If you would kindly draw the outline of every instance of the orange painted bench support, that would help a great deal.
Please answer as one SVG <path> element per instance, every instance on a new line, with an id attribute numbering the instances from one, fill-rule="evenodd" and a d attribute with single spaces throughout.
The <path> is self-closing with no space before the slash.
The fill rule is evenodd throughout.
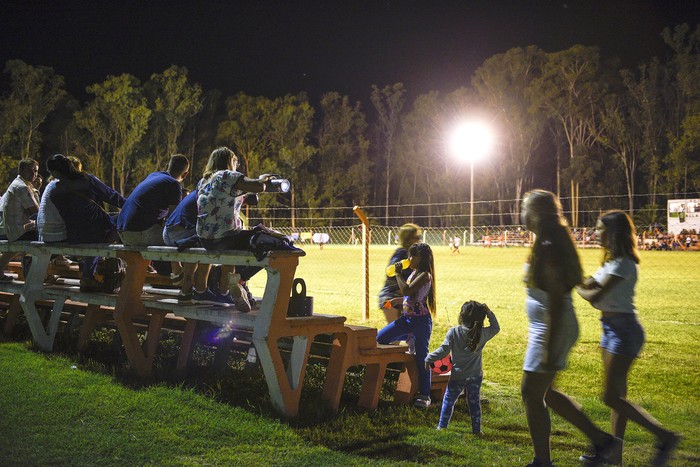
<path id="1" fill-rule="evenodd" d="M 391 363 L 403 363 L 405 367 L 400 376 L 394 396 L 395 401 L 401 403 L 409 403 L 417 391 L 417 374 L 414 356 L 406 353 L 407 347 L 399 345 L 381 345 L 376 343 L 377 329 L 361 326 L 345 325 L 346 333 L 335 336 L 322 396 L 333 410 L 338 410 L 347 371 L 351 366 L 366 365 L 358 406 L 368 410 L 376 410 L 387 367 Z"/>
<path id="2" fill-rule="evenodd" d="M 444 397 L 450 377 L 450 372 L 441 375 L 433 374 L 431 376 L 431 399 L 432 403 L 441 402 Z"/>

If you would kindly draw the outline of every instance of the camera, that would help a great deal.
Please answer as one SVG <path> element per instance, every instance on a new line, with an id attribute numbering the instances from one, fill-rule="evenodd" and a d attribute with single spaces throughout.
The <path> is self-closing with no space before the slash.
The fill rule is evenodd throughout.
<path id="1" fill-rule="evenodd" d="M 276 178 L 268 181 L 265 187 L 265 192 L 274 193 L 286 193 L 290 191 L 291 185 L 290 181 L 286 179 Z"/>

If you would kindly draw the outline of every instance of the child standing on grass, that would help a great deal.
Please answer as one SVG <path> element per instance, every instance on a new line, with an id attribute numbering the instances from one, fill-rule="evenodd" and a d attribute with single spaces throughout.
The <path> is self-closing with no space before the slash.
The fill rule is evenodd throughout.
<path id="1" fill-rule="evenodd" d="M 402 313 L 400 317 L 379 331 L 377 337 L 377 343 L 386 344 L 399 340 L 405 340 L 410 333 L 415 341 L 415 357 L 418 370 L 419 382 L 419 393 L 414 402 L 415 407 L 425 408 L 430 406 L 430 390 L 431 384 L 430 371 L 425 368 L 424 362 L 427 356 L 432 329 L 432 321 L 431 314 L 435 314 L 436 306 L 436 294 L 433 253 L 429 245 L 422 243 L 415 243 L 409 247 L 409 268 L 413 271 L 405 281 L 401 275 L 402 266 L 400 262 L 395 264 L 397 282 L 403 296 Z"/>
<path id="2" fill-rule="evenodd" d="M 656 457 L 651 465 L 658 466 L 666 465 L 681 436 L 665 428 L 646 411 L 626 398 L 629 370 L 640 352 L 645 340 L 644 330 L 638 320 L 634 301 L 635 287 L 637 280 L 639 257 L 636 250 L 636 238 L 634 226 L 629 216 L 624 211 L 614 210 L 604 213 L 599 219 L 596 226 L 596 235 L 604 251 L 602 267 L 590 278 L 577 288 L 577 292 L 595 308 L 601 310 L 602 335 L 600 344 L 605 372 L 603 402 L 612 409 L 611 420 L 614 435 L 623 440 L 628 419 L 638 424 L 656 436 L 658 441 Z M 611 464 L 622 464 L 622 444 L 609 459 Z M 590 463 L 601 461 L 594 455 L 582 455 L 580 459 Z"/>
<path id="3" fill-rule="evenodd" d="M 463 391 L 465 391 L 471 419 L 473 434 L 481 434 L 481 417 L 480 390 L 483 378 L 482 361 L 482 351 L 486 343 L 500 331 L 500 327 L 495 315 L 486 304 L 473 301 L 463 303 L 459 318 L 459 326 L 454 327 L 449 330 L 442 345 L 425 359 L 425 368 L 429 369 L 430 364 L 452 353 L 453 367 L 443 401 L 439 422 L 437 429 L 447 428 L 453 413 L 455 403 Z M 489 319 L 489 327 L 484 327 L 485 317 Z"/>

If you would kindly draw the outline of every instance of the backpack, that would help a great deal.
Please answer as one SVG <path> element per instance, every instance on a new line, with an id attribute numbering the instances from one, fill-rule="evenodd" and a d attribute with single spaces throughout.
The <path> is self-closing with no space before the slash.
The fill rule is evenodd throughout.
<path id="1" fill-rule="evenodd" d="M 299 249 L 293 246 L 293 242 L 291 238 L 277 231 L 268 228 L 260 224 L 252 229 L 253 234 L 250 238 L 250 245 L 249 249 L 253 252 L 258 260 L 262 260 L 270 251 L 281 250 L 285 250 L 298 251 Z"/>
<path id="2" fill-rule="evenodd" d="M 101 283 L 103 292 L 112 293 L 117 293 L 126 274 L 126 264 L 123 259 L 115 257 L 102 257 L 98 260 L 94 276 L 95 280 Z"/>

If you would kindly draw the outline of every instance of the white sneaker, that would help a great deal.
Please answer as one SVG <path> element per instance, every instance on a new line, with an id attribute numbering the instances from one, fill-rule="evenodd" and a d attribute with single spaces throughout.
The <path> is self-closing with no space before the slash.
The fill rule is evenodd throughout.
<path id="1" fill-rule="evenodd" d="M 238 310 L 243 313 L 247 313 L 251 311 L 251 305 L 248 300 L 248 296 L 246 291 L 241 284 L 232 284 L 230 290 L 230 294 L 233 299 L 235 305 Z"/>
<path id="2" fill-rule="evenodd" d="M 431 404 L 431 400 L 429 396 L 422 395 L 418 395 L 414 401 L 414 407 L 421 408 L 426 408 L 430 407 Z"/>

